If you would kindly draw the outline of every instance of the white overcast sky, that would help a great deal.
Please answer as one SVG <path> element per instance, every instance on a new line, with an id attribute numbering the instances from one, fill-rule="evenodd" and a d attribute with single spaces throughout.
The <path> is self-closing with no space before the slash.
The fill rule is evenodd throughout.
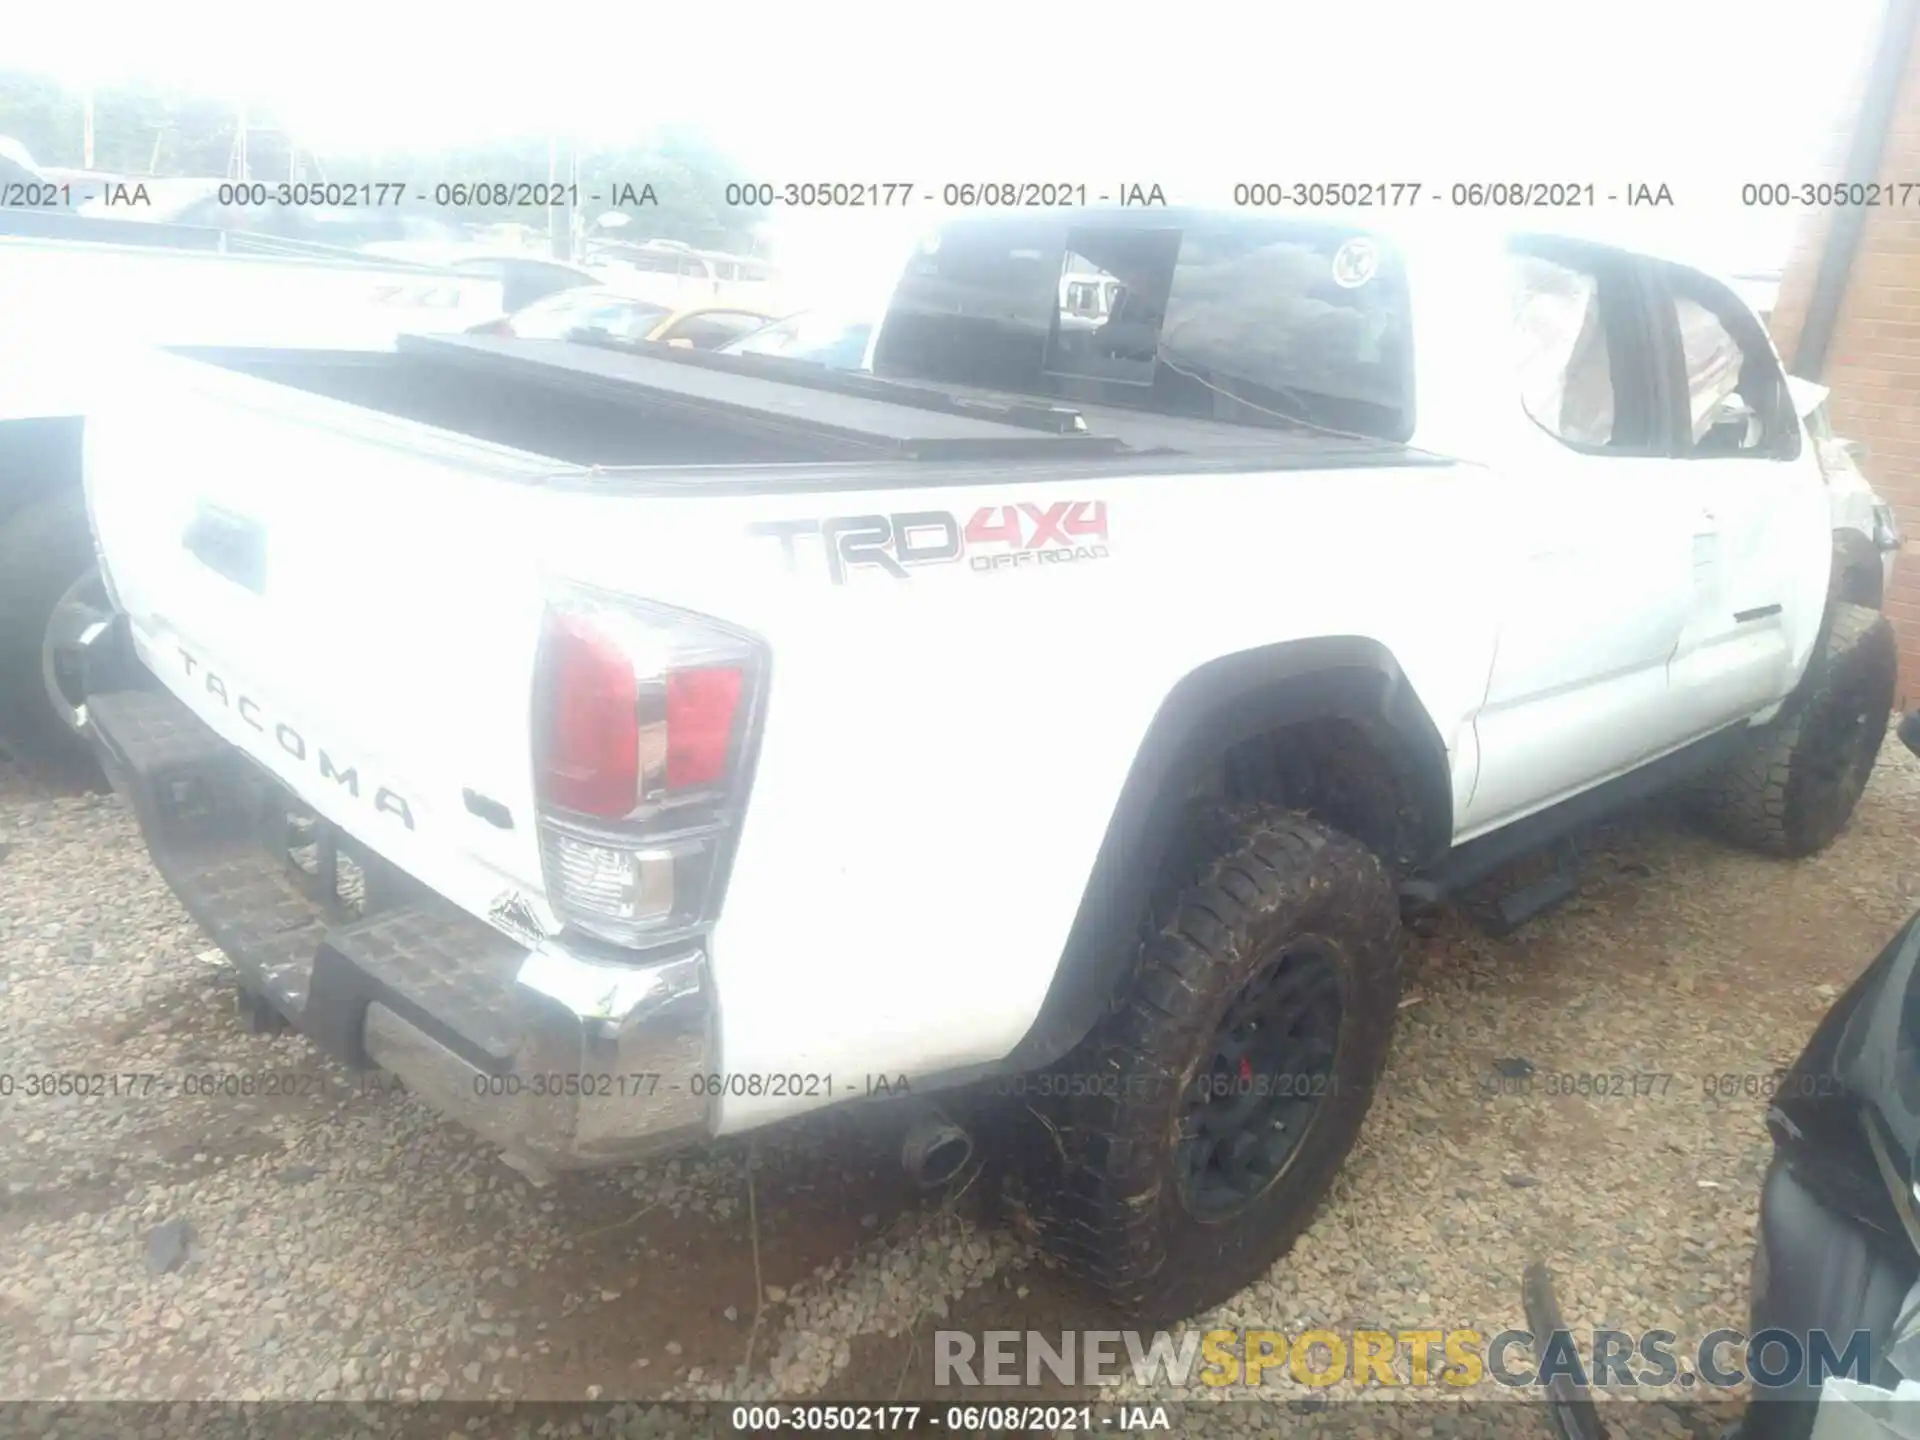
<path id="1" fill-rule="evenodd" d="M 1223 199 L 1237 179 L 1552 180 L 1669 183 L 1690 238 L 1734 268 L 1777 261 L 1789 230 L 1783 217 L 1740 210 L 1742 181 L 1815 178 L 1879 12 L 1881 0 L 1453 0 L 1067 5 L 989 0 L 931 6 L 810 0 L 800 4 L 574 3 L 439 7 L 370 0 L 50 4 L 24 0 L 7 22 L 6 60 L 82 85 L 142 76 L 272 108 L 289 119 L 298 139 L 319 148 L 429 147 L 514 133 L 567 131 L 589 142 L 629 139 L 668 119 L 700 124 L 763 179 L 1159 181 L 1193 199 Z M 819 233 L 879 239 L 884 228 L 865 216 L 817 219 Z"/>

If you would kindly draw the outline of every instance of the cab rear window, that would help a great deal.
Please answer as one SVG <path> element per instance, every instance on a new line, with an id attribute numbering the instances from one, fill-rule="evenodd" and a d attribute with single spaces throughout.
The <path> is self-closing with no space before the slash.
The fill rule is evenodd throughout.
<path id="1" fill-rule="evenodd" d="M 1250 425 L 1304 423 L 1403 443 L 1412 434 L 1414 401 L 1408 293 L 1400 255 L 1386 238 L 1349 226 L 1209 214 L 1183 223 L 1170 211 L 1139 220 L 1044 217 L 956 224 L 941 232 L 908 264 L 874 357 L 876 373 L 1143 408 Z"/>

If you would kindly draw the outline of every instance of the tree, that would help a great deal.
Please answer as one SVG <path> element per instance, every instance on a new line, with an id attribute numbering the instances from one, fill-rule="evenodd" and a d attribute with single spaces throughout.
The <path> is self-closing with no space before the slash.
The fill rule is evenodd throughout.
<path id="1" fill-rule="evenodd" d="M 75 167 L 82 162 L 82 108 L 79 98 L 46 77 L 15 71 L 0 71 L 0 132 L 24 145 L 38 163 Z"/>

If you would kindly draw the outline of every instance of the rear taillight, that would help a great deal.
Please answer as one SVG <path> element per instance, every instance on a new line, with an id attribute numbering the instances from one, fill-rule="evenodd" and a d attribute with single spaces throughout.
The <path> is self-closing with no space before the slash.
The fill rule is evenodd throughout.
<path id="1" fill-rule="evenodd" d="M 718 905 L 725 864 L 744 801 L 754 733 L 767 675 L 765 648 L 756 638 L 702 616 L 570 586 L 549 602 L 537 668 L 533 733 L 543 863 L 550 900 L 565 921 L 601 938 L 632 946 L 665 943 L 710 924 Z"/>
<path id="2" fill-rule="evenodd" d="M 629 657 L 613 639 L 579 616 L 551 615 L 545 637 L 548 703 L 541 752 L 542 800 L 569 811 L 605 819 L 623 819 L 638 805 L 640 736 L 637 680 Z"/>
<path id="3" fill-rule="evenodd" d="M 664 781 L 669 793 L 718 783 L 724 774 L 745 686 L 745 672 L 737 667 L 690 668 L 668 674 L 665 688 L 666 734 Z"/>

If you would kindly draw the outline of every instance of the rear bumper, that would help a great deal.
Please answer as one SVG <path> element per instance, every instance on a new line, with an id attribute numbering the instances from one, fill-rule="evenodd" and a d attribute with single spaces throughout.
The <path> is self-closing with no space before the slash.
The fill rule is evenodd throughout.
<path id="1" fill-rule="evenodd" d="M 711 1107 L 697 1080 L 708 1066 L 711 1006 L 705 954 L 694 948 L 647 964 L 634 964 L 545 942 L 532 949 L 446 902 L 320 822 L 296 866 L 287 842 L 291 794 L 165 690 L 140 688 L 89 694 L 89 727 L 104 770 L 133 809 L 157 867 L 189 912 L 239 969 L 241 980 L 323 1049 L 353 1067 L 388 1070 L 419 1097 L 508 1152 L 517 1163 L 560 1170 L 614 1163 L 711 1134 Z M 363 914 L 340 898 L 342 874 L 367 896 Z"/>

